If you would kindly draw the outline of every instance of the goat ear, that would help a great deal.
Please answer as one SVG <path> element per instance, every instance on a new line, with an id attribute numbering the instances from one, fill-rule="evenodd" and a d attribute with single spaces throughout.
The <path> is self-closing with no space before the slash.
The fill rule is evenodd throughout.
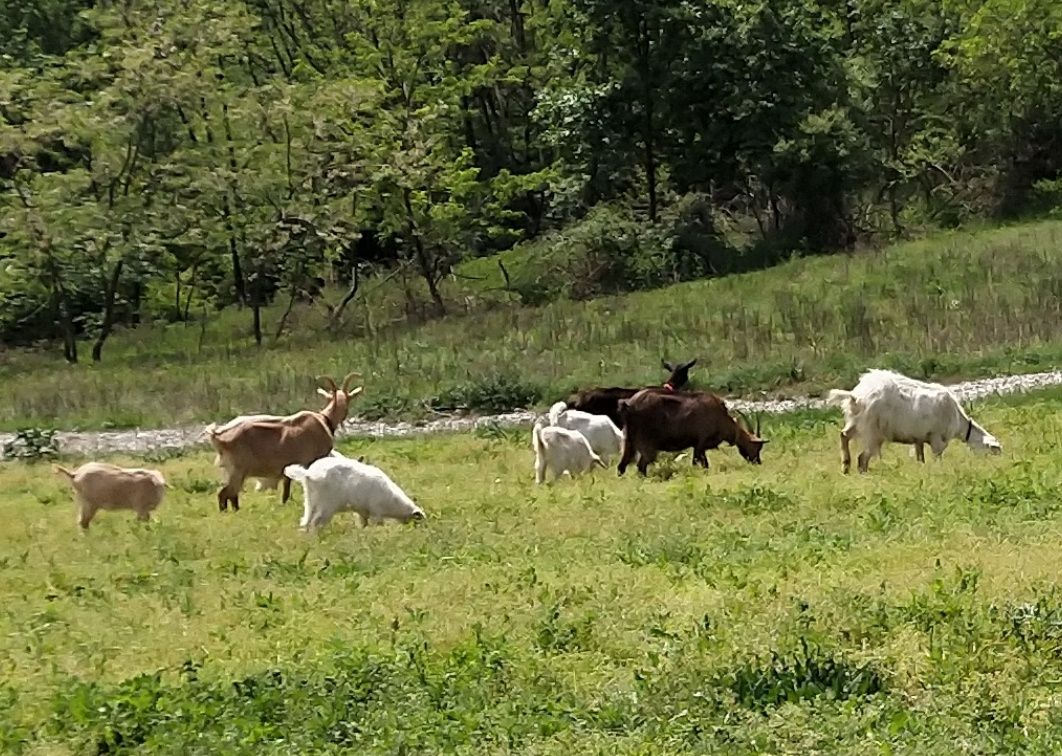
<path id="1" fill-rule="evenodd" d="M 666 360 L 662 360 L 661 363 L 663 368 L 669 372 L 673 372 L 675 368 Z"/>
<path id="2" fill-rule="evenodd" d="M 331 392 L 327 391 L 323 388 L 317 387 L 317 393 L 323 397 L 329 398 L 333 395 Z"/>
<path id="3" fill-rule="evenodd" d="M 684 364 L 683 367 L 687 369 L 694 367 L 697 363 L 697 358 L 695 358 Z"/>

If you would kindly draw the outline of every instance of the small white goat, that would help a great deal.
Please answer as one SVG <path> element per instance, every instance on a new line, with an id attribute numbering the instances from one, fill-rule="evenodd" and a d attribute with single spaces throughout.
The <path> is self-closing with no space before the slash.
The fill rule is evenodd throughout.
<path id="1" fill-rule="evenodd" d="M 848 473 L 851 465 L 850 440 L 860 437 L 865 447 L 858 457 L 858 470 L 867 473 L 870 459 L 879 454 L 885 442 L 912 444 L 918 460 L 924 463 L 924 444 L 928 443 L 937 459 L 943 454 L 950 440 L 961 439 L 974 451 L 999 454 L 1002 450 L 999 441 L 968 416 L 953 393 L 943 385 L 918 381 L 892 371 L 874 369 L 867 371 L 851 391 L 831 390 L 826 402 L 843 407 L 845 424 L 840 434 L 843 472 Z"/>
<path id="2" fill-rule="evenodd" d="M 425 519 L 425 513 L 379 468 L 349 458 L 332 456 L 318 459 L 307 467 L 300 465 L 289 465 L 284 468 L 284 476 L 301 483 L 304 489 L 304 512 L 300 525 L 302 529 L 324 527 L 339 511 L 353 511 L 360 517 L 362 528 L 372 521 L 375 525 L 385 520 L 397 520 L 401 522 Z"/>
<path id="3" fill-rule="evenodd" d="M 78 523 L 83 531 L 87 530 L 98 510 L 131 510 L 136 512 L 138 520 L 145 521 L 150 520 L 150 513 L 161 504 L 165 492 L 166 482 L 162 474 L 156 470 L 135 468 L 123 468 L 105 463 L 89 462 L 72 471 L 61 466 L 55 466 L 56 472 L 66 477 L 70 482 L 74 491 L 74 500 L 78 507 Z"/>
<path id="4" fill-rule="evenodd" d="M 608 465 L 613 455 L 618 455 L 622 447 L 623 434 L 607 415 L 597 415 L 578 410 L 568 409 L 565 402 L 559 401 L 552 405 L 549 411 L 549 425 L 577 431 L 584 436 L 593 450 Z"/>
<path id="5" fill-rule="evenodd" d="M 605 468 L 605 463 L 594 451 L 585 437 L 577 431 L 559 427 L 547 427 L 540 417 L 535 423 L 532 434 L 533 447 L 535 454 L 535 478 L 537 485 L 544 482 L 546 469 L 552 470 L 554 481 L 566 472 L 573 476 L 589 471 L 596 465 Z"/>

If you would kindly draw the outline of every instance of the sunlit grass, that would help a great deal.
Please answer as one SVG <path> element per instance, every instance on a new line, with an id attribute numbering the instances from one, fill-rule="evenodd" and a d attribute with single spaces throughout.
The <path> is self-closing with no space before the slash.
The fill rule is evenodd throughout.
<path id="1" fill-rule="evenodd" d="M 343 448 L 385 468 L 430 514 L 425 526 L 361 528 L 344 516 L 315 538 L 297 531 L 300 505 L 249 492 L 238 515 L 217 513 L 210 455 L 201 452 L 159 463 L 174 487 L 151 525 L 143 527 L 125 513 L 103 513 L 84 537 L 78 535 L 69 494 L 44 464 L 0 466 L 0 566 L 0 751 L 27 741 L 46 752 L 85 752 L 120 731 L 126 749 L 213 752 L 394 751 L 400 743 L 419 751 L 672 753 L 707 749 L 870 753 L 886 747 L 921 752 L 994 751 L 1025 747 L 1048 752 L 1062 744 L 1056 681 L 1062 678 L 1062 596 L 1055 585 L 1062 537 L 1061 391 L 978 404 L 975 414 L 1005 445 L 1002 458 L 976 457 L 960 444 L 923 467 L 896 445 L 864 476 L 841 476 L 834 414 L 804 413 L 774 420 L 763 466 L 748 466 L 728 447 L 711 454 L 711 472 L 663 461 L 647 480 L 604 473 L 536 488 L 527 433 L 348 443 Z M 315 697 L 363 676 L 377 680 L 355 715 L 322 712 Z M 270 710 L 261 693 L 228 701 L 232 682 L 276 668 L 285 707 Z M 785 703 L 787 681 L 833 680 L 841 694 L 804 692 Z M 214 721 L 217 706 L 238 707 L 245 719 Z M 145 689 L 163 696 L 144 710 L 137 708 Z M 351 719 L 366 728 L 337 735 L 336 726 Z M 179 671 L 188 660 L 200 666 L 191 682 Z M 123 682 L 162 669 L 161 681 Z M 283 740 L 272 740 L 271 722 L 282 722 Z"/>
<path id="2" fill-rule="evenodd" d="M 0 357 L 0 427 L 39 426 L 61 427 L 164 426 L 221 419 L 252 411 L 286 412 L 314 405 L 313 375 L 361 370 L 367 391 L 357 408 L 401 416 L 422 413 L 425 402 L 445 391 L 504 372 L 539 388 L 544 401 L 556 399 L 576 387 L 659 382 L 659 359 L 701 358 L 693 379 L 698 386 L 743 394 L 758 389 L 794 394 L 849 383 L 869 364 L 893 367 L 916 376 L 946 379 L 1053 368 L 1062 360 L 1062 222 L 1041 222 L 990 231 L 953 233 L 872 252 L 797 260 L 765 271 L 585 302 L 558 302 L 538 308 L 516 306 L 496 291 L 499 280 L 449 282 L 457 315 L 420 326 L 402 326 L 392 294 L 380 289 L 369 294 L 370 305 L 357 305 L 347 328 L 334 333 L 323 329 L 324 310 L 296 310 L 292 332 L 277 345 L 257 350 L 249 338 L 247 311 L 211 314 L 204 333 L 198 323 L 148 327 L 114 335 L 101 365 L 65 366 L 55 352 L 9 352 Z"/>

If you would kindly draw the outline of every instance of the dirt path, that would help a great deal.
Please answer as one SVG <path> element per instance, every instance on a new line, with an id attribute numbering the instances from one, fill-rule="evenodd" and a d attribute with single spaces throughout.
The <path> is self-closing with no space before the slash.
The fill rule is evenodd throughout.
<path id="1" fill-rule="evenodd" d="M 62 432 L 56 434 L 61 452 L 93 455 L 117 452 L 141 453 L 189 447 L 205 443 L 201 438 L 204 425 L 168 429 L 108 431 Z M 529 426 L 537 414 L 523 409 L 511 412 L 482 416 L 449 416 L 418 424 L 403 422 L 391 423 L 366 421 L 355 418 L 344 423 L 339 432 L 340 437 L 403 437 L 411 435 L 466 431 L 483 425 L 496 424 L 503 427 Z M 1048 372 L 979 379 L 954 384 L 950 386 L 961 399 L 969 400 L 995 394 L 1005 394 L 1028 391 L 1044 387 L 1062 384 L 1062 370 Z M 754 400 L 728 399 L 728 404 L 744 411 L 760 411 L 768 413 L 782 413 L 804 408 L 820 408 L 826 405 L 821 399 L 799 398 L 783 400 Z M 12 434 L 0 434 L 0 448 L 12 438 Z"/>

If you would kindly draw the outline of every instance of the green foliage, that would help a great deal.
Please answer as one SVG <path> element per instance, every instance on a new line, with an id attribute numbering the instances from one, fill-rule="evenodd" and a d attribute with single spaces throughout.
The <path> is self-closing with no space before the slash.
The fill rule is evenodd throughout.
<path id="1" fill-rule="evenodd" d="M 22 428 L 15 431 L 12 438 L 3 445 L 3 456 L 8 459 L 31 461 L 36 461 L 56 458 L 58 454 L 58 443 L 56 439 L 57 430 L 44 428 Z"/>
<path id="2" fill-rule="evenodd" d="M 466 382 L 457 384 L 445 390 L 429 401 L 432 408 L 439 411 L 467 410 L 489 412 L 503 412 L 518 408 L 530 407 L 543 397 L 542 388 L 510 373 L 499 372 L 478 376 Z"/>
<path id="3" fill-rule="evenodd" d="M 318 0 L 100 4 L 74 0 L 0 1 L 0 259 L 0 343 L 23 345 L 59 340 L 66 361 L 80 360 L 79 343 L 89 338 L 97 362 L 115 328 L 206 319 L 219 309 L 244 306 L 242 331 L 259 345 L 284 338 L 299 302 L 320 302 L 329 282 L 350 288 L 320 326 L 331 333 L 356 309 L 359 328 L 371 331 L 381 319 L 350 303 L 367 294 L 362 277 L 396 283 L 401 315 L 413 321 L 453 312 L 465 304 L 447 293 L 447 279 L 464 261 L 517 246 L 540 260 L 511 287 L 524 304 L 539 304 L 561 295 L 585 298 L 771 265 L 795 251 L 827 252 L 886 237 L 968 222 L 992 213 L 1041 212 L 1057 204 L 1062 77 L 1055 49 L 1062 34 L 1062 15 L 1050 0 L 969 2 L 855 0 L 841 5 L 784 0 L 772 3 L 574 0 L 488 4 L 459 0 L 382 0 L 365 6 Z"/>

